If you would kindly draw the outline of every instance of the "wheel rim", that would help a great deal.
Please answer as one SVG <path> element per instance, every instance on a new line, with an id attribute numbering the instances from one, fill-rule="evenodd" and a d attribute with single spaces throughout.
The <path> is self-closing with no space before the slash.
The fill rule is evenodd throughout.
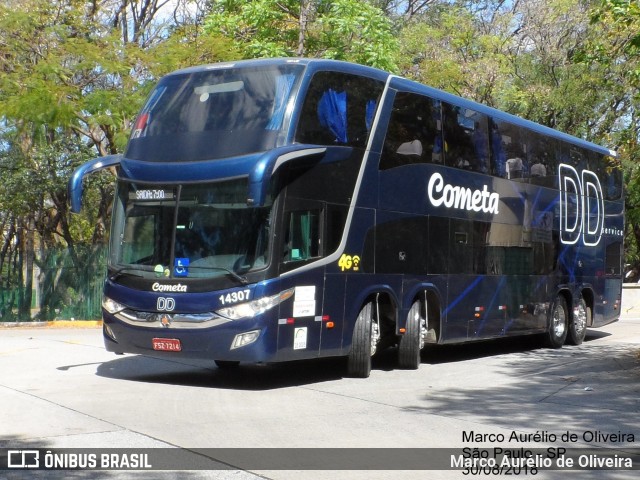
<path id="1" fill-rule="evenodd" d="M 371 351 L 370 356 L 376 355 L 375 354 L 377 350 L 377 346 L 380 336 L 378 325 L 375 321 L 372 321 L 371 328 L 371 335 L 370 339 L 371 345 Z"/>
<path id="2" fill-rule="evenodd" d="M 418 323 L 419 327 L 419 350 L 423 349 L 425 345 L 425 337 L 427 333 L 426 321 L 421 315 L 419 305 L 418 308 L 413 308 L 413 320 Z"/>
<path id="3" fill-rule="evenodd" d="M 576 309 L 574 313 L 574 330 L 577 335 L 581 336 L 586 329 L 587 317 L 587 313 L 586 306 L 581 302 Z"/>
<path id="4" fill-rule="evenodd" d="M 555 309 L 553 317 L 553 330 L 555 337 L 559 338 L 563 336 L 565 332 L 566 326 L 566 314 L 563 308 L 559 304 Z"/>

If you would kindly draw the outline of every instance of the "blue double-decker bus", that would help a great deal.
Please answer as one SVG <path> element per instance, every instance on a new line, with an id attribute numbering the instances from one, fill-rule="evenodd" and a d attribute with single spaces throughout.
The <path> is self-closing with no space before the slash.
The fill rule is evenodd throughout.
<path id="1" fill-rule="evenodd" d="M 243 362 L 276 362 L 332 356 L 346 356 L 349 375 L 366 378 L 371 372 L 371 357 L 383 348 L 397 347 L 399 367 L 417 369 L 424 346 L 537 334 L 550 347 L 582 343 L 587 327 L 597 327 L 619 319 L 624 211 L 621 174 L 612 151 L 522 119 L 379 70 L 343 62 L 305 59 L 271 59 L 216 64 L 177 71 L 160 80 L 136 120 L 125 154 L 98 158 L 78 168 L 68 184 L 72 211 L 80 210 L 84 175 L 109 166 L 117 169 L 117 187 L 113 204 L 108 270 L 103 299 L 103 333 L 107 351 L 158 356 L 210 359 L 223 368 Z"/>

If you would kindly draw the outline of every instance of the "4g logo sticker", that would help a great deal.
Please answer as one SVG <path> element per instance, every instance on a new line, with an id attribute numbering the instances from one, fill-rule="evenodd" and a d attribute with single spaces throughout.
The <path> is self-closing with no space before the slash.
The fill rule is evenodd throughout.
<path id="1" fill-rule="evenodd" d="M 342 271 L 348 270 L 359 271 L 359 266 L 361 258 L 357 255 L 342 254 L 338 262 L 338 265 Z"/>

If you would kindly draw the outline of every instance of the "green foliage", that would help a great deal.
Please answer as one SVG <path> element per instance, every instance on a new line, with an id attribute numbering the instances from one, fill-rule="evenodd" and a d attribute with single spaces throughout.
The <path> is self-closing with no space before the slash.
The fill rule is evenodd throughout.
<path id="1" fill-rule="evenodd" d="M 41 313 L 47 317 L 60 310 L 64 302 L 60 298 L 73 298 L 69 290 L 62 294 L 56 283 L 64 276 L 61 270 L 49 277 L 43 273 L 35 278 L 36 266 L 47 264 L 48 252 L 66 250 L 66 260 L 78 271 L 84 269 L 102 283 L 103 269 L 92 268 L 89 260 L 93 247 L 105 244 L 113 191 L 113 176 L 109 171 L 89 178 L 85 190 L 85 209 L 80 215 L 70 216 L 67 205 L 66 185 L 73 169 L 93 157 L 121 152 L 125 147 L 131 125 L 150 88 L 160 75 L 190 64 L 229 58 L 236 55 L 229 42 L 218 36 L 202 35 L 195 23 L 176 24 L 173 29 L 156 29 L 152 10 L 142 8 L 149 0 L 122 3 L 125 8 L 136 9 L 135 34 L 129 35 L 130 24 L 122 25 L 118 15 L 111 17 L 112 0 L 97 0 L 89 6 L 81 0 L 6 0 L 0 4 L 0 168 L 3 179 L 0 190 L 0 290 L 11 293 L 0 307 L 0 312 L 28 318 L 32 306 L 31 291 L 43 291 Z M 93 280 L 87 277 L 80 284 L 90 284 Z M 53 289 L 51 295 L 44 295 L 45 289 Z M 72 278 L 85 278 L 76 272 Z"/>
<path id="2" fill-rule="evenodd" d="M 377 7 L 368 2 L 359 0 L 341 0 L 330 2 L 260 0 L 248 2 L 232 1 L 213 1 L 213 9 L 205 23 L 205 31 L 211 34 L 221 34 L 231 39 L 243 58 L 302 56 L 330 58 L 351 61 L 384 69 L 393 72 L 397 71 L 397 61 L 398 43 L 391 20 Z"/>
<path id="3" fill-rule="evenodd" d="M 231 1 L 212 1 L 213 8 L 205 22 L 205 31 L 211 35 L 221 34 L 228 38 L 232 39 L 236 48 L 244 58 L 276 57 L 291 56 L 296 52 L 298 39 L 299 23 L 297 17 L 301 2 L 291 1 L 263 0 L 246 2 L 230 0 Z"/>
<path id="4" fill-rule="evenodd" d="M 318 22 L 321 28 L 321 32 L 318 47 L 324 50 L 324 57 L 355 62 L 380 68 L 392 72 L 398 72 L 397 60 L 398 42 L 394 35 L 392 22 L 377 8 L 366 2 L 349 0 L 339 0 L 331 3 L 327 13 L 320 18 Z"/>
<path id="5" fill-rule="evenodd" d="M 620 160 L 625 173 L 627 234 L 625 238 L 626 262 L 637 271 L 640 271 L 640 167 L 637 160 L 640 156 L 640 146 L 638 137 L 640 132 L 640 5 L 636 1 L 618 0 L 604 0 L 591 11 L 590 26 L 593 34 L 577 53 L 576 60 L 593 70 L 599 68 L 602 73 L 599 87 L 607 96 L 608 100 L 604 105 L 604 112 L 600 117 L 594 116 L 600 129 L 607 137 L 610 143 L 617 146 Z"/>
<path id="6" fill-rule="evenodd" d="M 491 105 L 497 103 L 495 89 L 502 87 L 508 71 L 508 57 L 503 49 L 505 42 L 505 32 L 498 28 L 488 32 L 483 30 L 481 22 L 470 11 L 454 4 L 445 4 L 434 9 L 424 16 L 409 23 L 401 35 L 401 43 L 403 63 L 402 68 L 404 74 L 420 82 L 469 98 Z"/>

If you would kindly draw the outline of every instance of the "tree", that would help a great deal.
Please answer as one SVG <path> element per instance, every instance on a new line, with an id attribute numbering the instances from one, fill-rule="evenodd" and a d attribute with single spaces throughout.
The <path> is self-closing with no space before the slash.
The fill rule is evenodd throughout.
<path id="1" fill-rule="evenodd" d="M 418 81 L 482 103 L 496 106 L 500 95 L 496 89 L 504 88 L 510 68 L 508 49 L 511 34 L 509 30 L 510 15 L 501 17 L 489 26 L 483 24 L 482 19 L 463 6 L 453 3 L 440 3 L 408 23 L 401 34 L 401 68 L 403 74 Z"/>
<path id="2" fill-rule="evenodd" d="M 5 0 L 0 6 L 0 168 L 4 179 L 0 189 L 0 280 L 3 292 L 19 291 L 8 300 L 0 298 L 0 315 L 4 306 L 4 318 L 15 311 L 18 318 L 30 318 L 32 285 L 39 283 L 34 277 L 35 266 L 43 267 L 53 251 L 65 250 L 71 266 L 79 271 L 96 272 L 87 263 L 105 242 L 114 178 L 107 173 L 91 179 L 86 190 L 89 201 L 83 215 L 71 217 L 67 209 L 66 182 L 75 167 L 92 157 L 121 152 L 126 143 L 130 127 L 145 97 L 158 76 L 195 61 L 212 61 L 229 58 L 234 52 L 222 38 L 201 34 L 198 15 L 180 16 L 187 0 L 178 0 L 171 16 L 160 14 L 164 0 L 95 0 L 90 3 L 80 0 Z M 62 276 L 39 280 L 46 283 L 51 301 L 71 301 L 55 291 Z M 41 305 L 40 314 L 48 318 L 54 314 L 51 304 Z"/>
<path id="3" fill-rule="evenodd" d="M 580 60 L 591 68 L 600 68 L 603 73 L 603 90 L 609 92 L 609 100 L 605 105 L 601 117 L 605 125 L 612 126 L 608 134 L 611 143 L 616 146 L 625 173 L 627 230 L 625 239 L 626 261 L 630 271 L 640 272 L 640 166 L 637 160 L 640 156 L 640 7 L 639 2 L 631 2 L 624 0 L 604 0 L 591 11 L 591 27 L 594 31 L 593 35 L 580 51 Z M 636 282 L 639 278 L 637 273 L 632 279 Z"/>
<path id="4" fill-rule="evenodd" d="M 299 2 L 295 1 L 260 0 L 247 2 L 234 0 L 212 1 L 212 11 L 205 21 L 205 31 L 211 34 L 221 34 L 232 40 L 244 58 L 300 56 L 321 57 L 352 61 L 396 72 L 398 44 L 393 31 L 393 24 L 383 11 L 367 2 L 359 0 L 340 0 L 333 2 L 307 0 Z"/>

